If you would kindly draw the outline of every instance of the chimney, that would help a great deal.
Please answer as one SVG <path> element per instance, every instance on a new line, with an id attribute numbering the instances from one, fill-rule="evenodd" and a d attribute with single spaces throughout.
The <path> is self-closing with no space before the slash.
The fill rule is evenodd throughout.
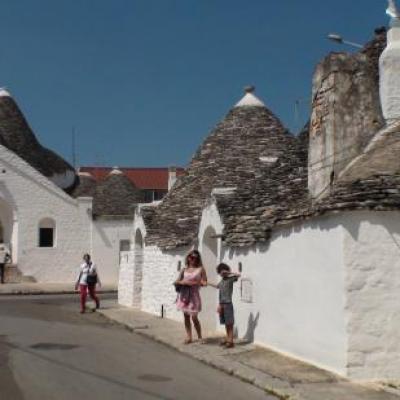
<path id="1" fill-rule="evenodd" d="M 168 168 L 168 191 L 171 190 L 171 189 L 176 181 L 177 177 L 176 171 L 176 167 L 172 167 L 172 166 Z"/>
<path id="2" fill-rule="evenodd" d="M 381 117 L 379 98 L 375 77 L 370 63 L 366 56 L 361 54 L 332 53 L 317 66 L 313 80 L 313 97 L 309 144 L 309 151 L 308 186 L 311 197 L 316 200 L 328 195 L 337 178 L 351 160 L 360 154 L 362 150 L 379 128 Z"/>
<path id="3" fill-rule="evenodd" d="M 400 20 L 397 18 L 392 18 L 391 27 L 387 34 L 387 45 L 385 49 L 382 53 L 379 60 L 380 86 L 380 98 L 383 115 L 387 124 L 392 124 L 395 120 L 400 119 L 400 37 Z"/>

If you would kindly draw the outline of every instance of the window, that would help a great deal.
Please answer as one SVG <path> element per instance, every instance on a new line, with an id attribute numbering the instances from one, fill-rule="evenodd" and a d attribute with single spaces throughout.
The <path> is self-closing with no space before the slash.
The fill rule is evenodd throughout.
<path id="1" fill-rule="evenodd" d="M 167 191 L 163 190 L 155 190 L 154 193 L 154 200 L 157 201 L 162 200 L 167 193 Z"/>
<path id="2" fill-rule="evenodd" d="M 145 200 L 143 200 L 147 203 L 151 203 L 153 200 L 153 191 L 151 190 L 145 190 L 144 193 Z"/>
<path id="3" fill-rule="evenodd" d="M 163 199 L 167 193 L 167 190 L 157 189 L 148 189 L 144 190 L 144 195 L 145 201 L 146 203 L 150 203 L 154 201 L 159 201 Z"/>
<path id="4" fill-rule="evenodd" d="M 55 221 L 49 218 L 44 218 L 46 219 L 41 220 L 39 224 L 39 247 L 54 247 L 55 239 Z"/>
<path id="5" fill-rule="evenodd" d="M 123 251 L 129 251 L 130 249 L 130 240 L 120 240 L 120 249 L 121 253 Z"/>

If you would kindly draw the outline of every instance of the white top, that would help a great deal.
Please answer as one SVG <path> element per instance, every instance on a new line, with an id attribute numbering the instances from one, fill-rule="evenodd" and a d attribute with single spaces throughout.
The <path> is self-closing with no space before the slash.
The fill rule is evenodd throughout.
<path id="1" fill-rule="evenodd" d="M 244 96 L 235 106 L 235 107 L 252 106 L 261 107 L 265 107 L 265 104 L 251 92 L 249 92 L 244 95 Z"/>
<path id="2" fill-rule="evenodd" d="M 87 285 L 87 278 L 89 274 L 92 275 L 97 274 L 97 280 L 98 284 L 101 284 L 96 265 L 92 262 L 90 264 L 84 263 L 81 264 L 79 272 L 77 279 L 77 284 L 83 285 Z"/>
<path id="3" fill-rule="evenodd" d="M 124 173 L 117 167 L 113 167 L 113 169 L 110 173 L 110 175 L 121 175 Z"/>
<path id="4" fill-rule="evenodd" d="M 0 97 L 11 97 L 10 93 L 5 89 L 4 88 L 0 88 Z"/>

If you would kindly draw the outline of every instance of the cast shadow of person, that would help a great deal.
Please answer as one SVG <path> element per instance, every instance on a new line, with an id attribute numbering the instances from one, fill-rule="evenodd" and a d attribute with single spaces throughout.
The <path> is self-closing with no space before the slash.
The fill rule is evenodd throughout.
<path id="1" fill-rule="evenodd" d="M 255 317 L 252 311 L 249 315 L 247 324 L 247 328 L 245 333 L 242 339 L 244 343 L 250 343 L 254 342 L 254 336 L 255 330 L 258 324 L 260 314 L 258 311 Z"/>

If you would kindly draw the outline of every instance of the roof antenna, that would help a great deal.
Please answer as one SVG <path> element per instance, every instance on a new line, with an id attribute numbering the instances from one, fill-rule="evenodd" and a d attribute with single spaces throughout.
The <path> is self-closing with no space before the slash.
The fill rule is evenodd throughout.
<path id="1" fill-rule="evenodd" d="M 71 135 L 72 154 L 72 164 L 74 169 L 76 170 L 76 149 L 75 132 L 75 128 L 73 125 Z"/>
<path id="2" fill-rule="evenodd" d="M 294 128 L 296 131 L 297 133 L 302 128 L 301 123 L 301 104 L 303 103 L 307 103 L 309 102 L 309 98 L 307 97 L 302 97 L 304 98 L 299 98 L 295 100 L 294 109 L 294 122 L 295 126 Z"/>

